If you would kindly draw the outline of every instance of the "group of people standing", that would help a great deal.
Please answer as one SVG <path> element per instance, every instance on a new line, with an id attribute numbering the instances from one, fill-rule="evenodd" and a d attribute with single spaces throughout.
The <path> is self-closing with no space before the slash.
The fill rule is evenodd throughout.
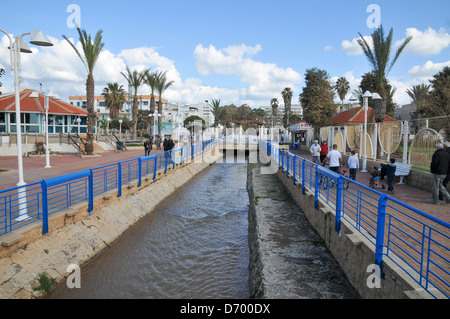
<path id="1" fill-rule="evenodd" d="M 150 135 L 149 137 L 144 143 L 145 156 L 149 156 L 152 150 L 153 146 L 154 143 L 155 145 L 157 150 L 161 150 L 161 138 L 158 136 L 154 139 L 153 135 Z M 173 141 L 171 136 L 167 137 L 169 138 L 166 137 L 163 142 L 163 146 L 164 152 L 172 150 L 175 145 Z"/>
<path id="2" fill-rule="evenodd" d="M 341 154 L 337 149 L 338 148 L 337 144 L 333 144 L 331 152 L 328 149 L 327 141 L 323 141 L 319 146 L 318 140 L 314 140 L 314 143 L 310 146 L 310 151 L 312 155 L 313 163 L 325 166 L 326 162 L 329 161 L 329 169 L 337 173 L 342 174 L 343 158 Z M 395 174 L 396 167 L 394 158 L 392 158 L 388 164 L 381 164 L 382 168 L 381 173 L 376 166 L 370 173 L 369 187 L 374 187 L 374 182 L 377 176 L 380 180 L 387 176 L 388 191 L 393 194 L 395 191 L 393 185 L 393 181 Z M 347 162 L 349 169 L 349 178 L 356 181 L 356 174 L 359 167 L 359 160 L 354 150 L 352 150 Z"/>
<path id="3" fill-rule="evenodd" d="M 450 181 L 450 142 L 436 144 L 436 150 L 432 157 L 430 167 L 430 171 L 433 175 L 432 190 L 433 198 L 429 203 L 439 205 L 439 200 L 444 200 L 448 205 L 450 202 L 450 194 L 447 190 L 447 186 Z M 318 140 L 314 140 L 314 143 L 310 147 L 313 163 L 324 166 L 329 159 L 329 169 L 335 172 L 342 174 L 342 170 L 343 162 L 341 153 L 337 149 L 337 145 L 334 144 L 331 151 L 328 151 L 328 146 L 325 140 L 319 145 Z M 396 162 L 395 158 L 390 158 L 389 163 L 385 164 L 381 164 L 381 170 L 376 165 L 369 172 L 370 177 L 369 186 L 373 189 L 379 180 L 387 179 L 388 190 L 392 195 L 395 191 L 393 181 L 395 177 L 396 167 Z M 355 181 L 356 177 L 356 173 L 359 168 L 359 160 L 354 150 L 352 150 L 347 163 L 350 171 L 349 178 Z M 381 189 L 385 189 L 384 184 Z"/>

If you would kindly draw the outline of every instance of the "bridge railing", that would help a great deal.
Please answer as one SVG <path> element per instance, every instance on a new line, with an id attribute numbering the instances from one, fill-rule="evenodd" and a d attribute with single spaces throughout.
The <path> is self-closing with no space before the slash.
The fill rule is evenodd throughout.
<path id="1" fill-rule="evenodd" d="M 314 163 L 280 148 L 277 144 L 261 141 L 261 147 L 278 165 L 280 169 L 293 179 L 294 184 L 301 183 L 302 194 L 307 190 L 314 192 L 315 207 L 319 209 L 319 200 L 336 213 L 336 221 L 335 230 L 339 232 L 343 221 L 352 226 L 375 247 L 375 256 L 374 263 L 382 267 L 384 259 L 388 259 L 393 262 L 435 298 L 450 297 L 450 224 L 443 221 L 385 194 Z"/>
<path id="2" fill-rule="evenodd" d="M 0 237 L 17 230 L 27 225 L 38 223 L 42 223 L 42 234 L 48 233 L 48 216 L 82 202 L 88 202 L 88 211 L 93 211 L 93 198 L 107 192 L 116 189 L 118 198 L 122 195 L 122 186 L 128 183 L 137 181 L 139 187 L 143 177 L 155 179 L 158 171 L 167 172 L 168 167 L 175 168 L 176 164 L 188 163 L 193 161 L 195 156 L 201 156 L 205 152 L 215 147 L 216 141 L 212 139 L 195 145 L 190 145 L 149 156 L 136 158 L 78 172 L 51 178 L 22 186 L 0 191 Z"/>

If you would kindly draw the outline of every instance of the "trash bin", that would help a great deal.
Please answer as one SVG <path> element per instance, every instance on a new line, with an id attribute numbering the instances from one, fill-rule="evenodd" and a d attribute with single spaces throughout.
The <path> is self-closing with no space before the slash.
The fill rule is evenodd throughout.
<path id="1" fill-rule="evenodd" d="M 117 147 L 119 150 L 123 150 L 123 148 L 124 146 L 122 141 L 117 141 L 116 144 L 117 142 Z"/>

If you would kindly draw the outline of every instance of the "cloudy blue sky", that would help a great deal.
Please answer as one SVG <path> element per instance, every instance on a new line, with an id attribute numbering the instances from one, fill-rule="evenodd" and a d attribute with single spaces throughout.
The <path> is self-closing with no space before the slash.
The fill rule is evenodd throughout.
<path id="1" fill-rule="evenodd" d="M 233 103 L 238 106 L 245 103 L 254 108 L 269 104 L 272 97 L 282 101 L 280 92 L 287 86 L 294 91 L 293 103 L 297 102 L 298 96 L 304 86 L 304 75 L 307 69 L 315 67 L 326 70 L 332 79 L 344 76 L 349 80 L 352 90 L 358 87 L 362 75 L 371 69 L 356 41 L 359 35 L 370 36 L 376 24 L 381 23 L 386 31 L 393 27 L 395 44 L 411 34 L 413 38 L 387 78 L 397 89 L 395 100 L 399 105 L 411 102 L 405 91 L 414 85 L 426 82 L 446 65 L 450 65 L 450 0 L 408 1 L 321 0 L 311 1 L 289 0 L 238 0 L 105 1 L 101 0 L 79 1 L 34 1 L 2 1 L 0 28 L 13 36 L 37 29 L 44 31 L 54 43 L 54 47 L 46 48 L 30 45 L 33 54 L 22 54 L 22 87 L 38 89 L 41 82 L 44 90 L 65 100 L 71 95 L 85 95 L 86 70 L 75 53 L 61 35 L 65 35 L 77 42 L 77 31 L 73 27 L 75 22 L 92 35 L 102 28 L 105 46 L 95 68 L 96 94 L 100 95 L 107 82 L 126 83 L 120 72 L 128 65 L 132 68 L 167 71 L 168 78 L 175 82 L 163 97 L 171 102 L 196 103 L 219 98 L 222 105 Z M 9 68 L 9 40 L 0 32 L 0 67 L 4 67 L 7 73 L 2 78 L 4 93 L 13 91 L 13 75 Z M 140 94 L 149 93 L 148 86 L 140 89 Z"/>

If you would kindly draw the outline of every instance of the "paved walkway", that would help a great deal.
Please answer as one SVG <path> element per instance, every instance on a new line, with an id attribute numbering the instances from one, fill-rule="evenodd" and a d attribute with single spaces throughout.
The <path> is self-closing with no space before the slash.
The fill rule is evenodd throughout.
<path id="1" fill-rule="evenodd" d="M 144 150 L 142 146 L 135 148 L 130 148 L 126 151 L 117 152 L 113 151 L 107 151 L 90 156 L 83 156 L 82 158 L 76 155 L 50 155 L 50 162 L 51 168 L 45 168 L 45 155 L 23 157 L 24 179 L 26 183 L 37 182 L 47 178 L 58 176 L 91 168 L 94 168 L 126 160 L 144 156 Z M 445 205 L 445 201 L 441 201 L 441 205 L 435 205 L 427 203 L 432 199 L 431 191 L 424 191 L 406 184 L 402 185 L 395 184 L 395 194 L 389 194 L 389 195 L 422 211 L 449 223 L 450 223 L 450 204 Z M 17 166 L 17 156 L 0 156 L 0 169 L 5 169 L 5 172 L 0 172 L 0 191 L 3 190 L 16 187 L 18 179 Z M 369 173 L 363 173 L 358 170 L 356 180 L 364 185 L 368 185 L 369 177 Z M 312 161 L 312 158 L 309 152 L 290 149 L 291 152 Z M 163 151 L 154 149 L 150 154 L 155 154 Z M 387 192 L 387 186 L 386 189 L 376 188 L 381 192 Z"/>
<path id="2" fill-rule="evenodd" d="M 28 157 L 23 157 L 24 181 L 28 184 L 40 181 L 44 179 L 80 171 L 91 168 L 95 168 L 110 164 L 119 162 L 144 156 L 144 147 L 137 147 L 135 148 L 130 148 L 126 151 L 107 151 L 89 156 L 84 155 L 83 157 L 76 155 L 50 155 L 50 162 L 51 168 L 45 168 L 46 163 L 46 159 L 45 155 L 35 155 Z M 16 187 L 18 181 L 17 156 L 0 156 L 0 170 L 8 170 L 0 173 L 0 191 L 3 190 Z M 152 149 L 151 156 L 164 151 Z"/>
<path id="3" fill-rule="evenodd" d="M 450 204 L 446 205 L 444 200 L 439 203 L 442 205 L 435 205 L 427 203 L 432 199 L 431 188 L 428 192 L 405 184 L 394 184 L 395 191 L 394 195 L 387 192 L 387 184 L 384 180 L 382 183 L 386 185 L 384 190 L 380 187 L 376 189 L 376 190 L 387 194 L 392 197 L 420 210 L 444 221 L 450 224 Z M 370 177 L 369 173 L 364 173 L 358 170 L 356 178 L 356 181 L 364 185 L 368 186 Z M 295 150 L 291 149 L 290 152 L 306 159 L 312 161 L 312 157 L 309 152 L 301 150 Z M 348 177 L 348 167 L 347 170 L 346 176 Z"/>

